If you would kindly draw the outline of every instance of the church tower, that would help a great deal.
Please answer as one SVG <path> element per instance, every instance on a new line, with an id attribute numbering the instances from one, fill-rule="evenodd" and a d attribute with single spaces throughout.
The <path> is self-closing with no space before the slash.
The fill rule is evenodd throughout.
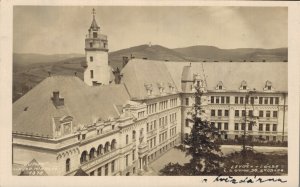
<path id="1" fill-rule="evenodd" d="M 89 85 L 91 86 L 102 85 L 106 85 L 110 83 L 110 73 L 111 69 L 109 65 L 108 64 L 108 45 L 107 36 L 100 33 L 100 28 L 97 23 L 95 19 L 95 9 L 93 9 L 93 19 L 90 28 L 88 29 L 88 33 L 85 40 L 85 48 L 86 64 L 82 66 L 85 68 L 84 75 L 84 82 Z"/>

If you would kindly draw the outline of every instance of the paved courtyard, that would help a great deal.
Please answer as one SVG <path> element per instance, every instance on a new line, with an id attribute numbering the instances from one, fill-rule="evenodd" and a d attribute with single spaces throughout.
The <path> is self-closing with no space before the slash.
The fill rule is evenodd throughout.
<path id="1" fill-rule="evenodd" d="M 185 163 L 189 162 L 189 161 L 191 157 L 189 156 L 186 157 L 185 153 L 177 149 L 173 148 L 149 165 L 149 171 L 145 173 L 144 174 L 144 175 L 149 176 L 157 176 L 159 175 L 159 171 L 166 165 L 171 162 L 173 163 L 177 163 L 177 162 L 182 165 Z M 285 147 L 271 147 L 259 146 L 255 146 L 254 149 L 257 152 L 259 152 L 267 154 L 287 154 L 287 148 Z M 226 155 L 229 154 L 235 151 L 240 151 L 242 146 L 238 145 L 223 145 L 222 147 L 221 145 L 221 150 L 225 156 Z"/>

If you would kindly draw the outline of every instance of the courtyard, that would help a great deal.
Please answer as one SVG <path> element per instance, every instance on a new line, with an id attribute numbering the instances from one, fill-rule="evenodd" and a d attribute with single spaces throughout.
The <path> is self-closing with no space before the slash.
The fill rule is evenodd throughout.
<path id="1" fill-rule="evenodd" d="M 161 169 L 165 167 L 168 163 L 172 162 L 173 163 L 177 163 L 177 162 L 182 165 L 185 163 L 188 163 L 191 157 L 192 156 L 186 156 L 185 153 L 176 148 L 172 148 L 167 152 L 163 155 L 151 163 L 149 165 L 148 171 L 143 175 L 148 176 L 158 176 Z M 259 146 L 255 146 L 253 151 L 266 154 L 270 154 L 285 155 L 287 154 L 287 147 L 273 147 Z M 238 145 L 221 145 L 221 150 L 224 155 L 227 155 L 236 151 L 240 151 L 242 146 Z"/>

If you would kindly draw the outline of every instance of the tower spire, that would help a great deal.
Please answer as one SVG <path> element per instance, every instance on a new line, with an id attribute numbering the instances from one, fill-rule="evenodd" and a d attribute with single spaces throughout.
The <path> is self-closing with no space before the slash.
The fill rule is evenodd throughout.
<path id="1" fill-rule="evenodd" d="M 94 8 L 93 7 L 92 12 L 93 18 L 92 23 L 90 27 L 90 30 L 97 30 L 101 28 L 97 25 L 95 18 L 95 15 L 96 13 Z"/>

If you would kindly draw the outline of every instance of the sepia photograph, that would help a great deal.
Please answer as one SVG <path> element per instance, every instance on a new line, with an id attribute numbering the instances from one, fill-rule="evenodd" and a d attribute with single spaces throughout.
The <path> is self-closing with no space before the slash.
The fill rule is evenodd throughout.
<path id="1" fill-rule="evenodd" d="M 13 113 L 12 136 L 12 174 L 21 176 L 42 175 L 67 176 L 203 176 L 234 175 L 241 176 L 288 175 L 288 77 L 287 7 L 145 7 L 97 6 L 93 7 L 43 6 L 13 6 Z"/>
<path id="2" fill-rule="evenodd" d="M 0 159 L 0 186 L 34 186 L 38 185 L 87 186 L 207 186 L 242 186 L 246 184 L 261 186 L 296 186 L 299 182 L 299 122 L 300 70 L 299 59 L 300 35 L 296 33 L 300 26 L 300 20 L 296 13 L 300 8 L 300 2 L 203 2 L 137 1 L 133 2 L 121 1 L 103 1 L 81 2 L 74 0 L 69 2 L 47 1 L 10 2 L 3 0 L 0 14 L 1 42 L 0 74 L 1 88 L 0 97 L 2 120 Z"/>

